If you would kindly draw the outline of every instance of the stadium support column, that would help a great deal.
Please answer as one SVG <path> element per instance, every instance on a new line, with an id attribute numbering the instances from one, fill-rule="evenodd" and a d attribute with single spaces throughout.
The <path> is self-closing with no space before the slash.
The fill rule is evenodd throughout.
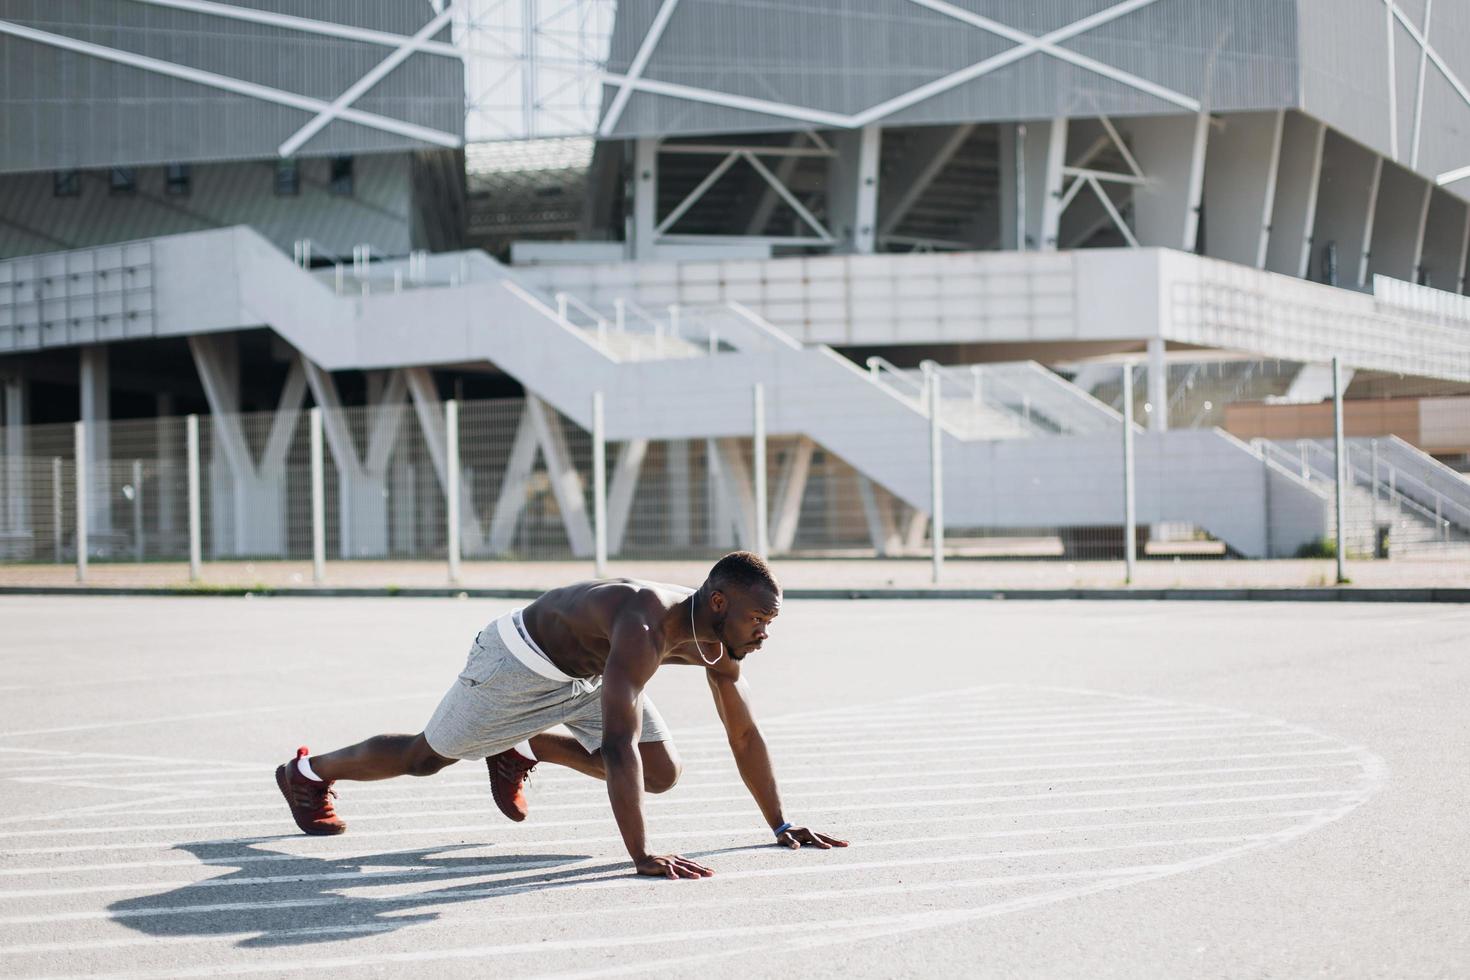
<path id="1" fill-rule="evenodd" d="M 1039 249 L 1043 251 L 1055 251 L 1058 246 L 1062 208 L 1063 182 L 1067 147 L 1068 119 L 1058 118 L 1051 121 L 1046 136 L 1045 168 L 1040 211 Z"/>
<path id="2" fill-rule="evenodd" d="M 1364 269 L 1371 240 L 1382 160 L 1377 154 L 1329 130 L 1325 135 L 1314 225 L 1312 235 L 1312 254 L 1307 265 L 1307 277 L 1315 281 L 1351 287 L 1358 285 L 1360 260 Z M 1336 263 L 1328 261 L 1329 248 L 1336 256 Z"/>
<path id="3" fill-rule="evenodd" d="M 1433 185 L 1415 174 L 1395 166 L 1384 168 L 1380 176 L 1378 195 L 1365 272 L 1361 285 L 1368 285 L 1376 273 L 1405 281 L 1416 281 L 1422 255 L 1424 237 Z"/>
<path id="4" fill-rule="evenodd" d="M 1285 114 L 1281 137 L 1280 155 L 1265 268 L 1270 271 L 1302 278 L 1307 276 L 1310 262 L 1326 131 L 1325 124 L 1294 112 Z"/>
<path id="5" fill-rule="evenodd" d="M 366 453 L 360 457 L 332 375 L 302 356 L 298 362 L 322 415 L 325 437 L 338 473 L 339 527 L 339 553 L 342 558 L 381 557 L 388 553 L 387 475 L 405 410 L 408 385 L 403 371 L 394 371 L 371 382 L 368 393 Z"/>
<path id="6" fill-rule="evenodd" d="M 3 380 L 4 445 L 5 529 L 14 535 L 27 536 L 30 532 L 28 507 L 29 499 L 25 465 L 26 447 L 27 384 L 23 378 L 12 378 Z M 29 555 L 30 548 L 23 548 L 16 554 Z"/>
<path id="7" fill-rule="evenodd" d="M 854 131 L 840 133 L 833 139 L 837 155 L 832 164 L 831 194 L 829 204 L 832 231 L 841 241 L 840 250 L 855 254 L 869 254 L 875 251 L 877 240 L 879 173 L 879 161 L 882 135 L 880 125 L 870 125 Z"/>
<path id="8" fill-rule="evenodd" d="M 198 335 L 189 338 L 190 347 L 210 408 L 211 468 L 214 550 L 216 554 L 285 556 L 287 543 L 286 464 L 306 390 L 306 379 L 298 363 L 290 365 L 258 464 L 249 442 L 240 412 L 240 377 L 238 348 L 233 337 Z"/>
<path id="9" fill-rule="evenodd" d="M 1237 113 L 1224 118 L 1221 131 L 1209 145 L 1204 193 L 1204 208 L 1209 217 L 1208 237 L 1204 244 L 1205 254 L 1250 267 L 1263 268 L 1267 253 L 1285 111 L 1267 113 Z"/>
<path id="10" fill-rule="evenodd" d="M 1137 188 L 1133 196 L 1135 233 L 1141 245 L 1182 249 L 1193 253 L 1197 245 L 1205 159 L 1210 121 L 1206 114 L 1138 118 L 1130 121 L 1126 128 L 1132 138 L 1134 154 L 1150 184 Z"/>
<path id="11" fill-rule="evenodd" d="M 1147 344 L 1148 363 L 1147 376 L 1147 387 L 1148 401 L 1152 408 L 1149 414 L 1148 427 L 1150 431 L 1164 431 L 1168 429 L 1167 363 L 1165 357 L 1165 341 L 1161 338 L 1150 338 Z"/>
<path id="12" fill-rule="evenodd" d="M 658 140 L 651 138 L 633 140 L 630 196 L 632 203 L 630 216 L 631 226 L 626 232 L 629 259 L 636 260 L 650 259 L 655 255 L 656 245 L 658 170 Z"/>
<path id="13" fill-rule="evenodd" d="M 86 428 L 86 460 L 89 477 L 88 490 L 89 501 L 87 523 L 91 535 L 105 535 L 111 532 L 110 510 L 111 498 L 109 487 L 110 433 L 109 397 L 110 393 L 108 351 L 104 344 L 82 347 L 80 354 L 80 417 Z"/>
<path id="14" fill-rule="evenodd" d="M 1039 248 L 1044 206 L 1050 192 L 1061 193 L 1061 168 L 1050 173 L 1056 183 L 1048 185 L 1051 142 L 1055 127 L 1052 121 L 1034 121 L 1000 126 L 999 159 L 999 196 L 998 207 L 1001 248 L 1005 250 L 1035 250 Z"/>

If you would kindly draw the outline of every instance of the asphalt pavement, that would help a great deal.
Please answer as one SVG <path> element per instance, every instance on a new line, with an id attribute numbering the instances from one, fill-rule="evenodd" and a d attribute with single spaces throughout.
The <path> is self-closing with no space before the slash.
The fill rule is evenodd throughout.
<path id="1" fill-rule="evenodd" d="M 0 608 L 0 975 L 120 977 L 242 975 L 602 977 L 899 976 L 1464 976 L 1470 973 L 1465 813 L 1470 767 L 1463 706 L 1470 702 L 1470 610 L 1462 606 L 1315 603 L 791 601 L 745 670 L 778 767 L 788 817 L 853 842 L 843 851 L 777 849 L 732 765 L 705 683 L 694 668 L 667 667 L 650 686 L 686 764 L 679 786 L 647 801 L 653 842 L 714 867 L 712 880 L 671 882 L 632 877 L 599 782 L 542 764 L 532 779 L 530 820 L 512 825 L 493 808 L 483 767 L 463 762 L 433 777 L 338 786 L 348 834 L 323 840 L 296 834 L 271 774 L 302 743 L 319 753 L 379 732 L 417 732 L 461 666 L 472 636 L 510 601 L 373 599 L 10 597 Z"/>

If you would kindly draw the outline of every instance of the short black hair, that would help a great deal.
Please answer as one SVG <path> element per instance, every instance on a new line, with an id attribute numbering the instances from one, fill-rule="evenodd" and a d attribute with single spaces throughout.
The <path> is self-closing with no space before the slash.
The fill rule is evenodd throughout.
<path id="1" fill-rule="evenodd" d="M 751 590 L 763 587 L 779 597 L 781 590 L 767 562 L 752 552 L 738 551 L 726 555 L 715 564 L 706 581 L 707 590 L 727 592 L 732 589 Z"/>

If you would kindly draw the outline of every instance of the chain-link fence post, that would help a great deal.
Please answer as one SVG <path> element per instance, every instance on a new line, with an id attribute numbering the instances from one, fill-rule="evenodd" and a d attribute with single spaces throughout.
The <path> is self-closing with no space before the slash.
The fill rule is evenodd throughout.
<path id="1" fill-rule="evenodd" d="M 944 557 L 943 488 L 942 483 L 942 433 L 940 413 L 941 397 L 941 386 L 933 365 L 927 362 L 924 366 L 924 375 L 926 380 L 930 438 L 932 581 L 937 585 L 941 581 Z"/>
<path id="2" fill-rule="evenodd" d="M 55 562 L 59 565 L 64 561 L 64 547 L 63 478 L 63 460 L 60 456 L 52 458 L 52 523 L 54 554 Z"/>
<path id="3" fill-rule="evenodd" d="M 753 386 L 753 480 L 754 484 L 756 553 L 763 559 L 767 557 L 768 549 L 767 441 L 765 412 L 764 385 L 758 382 Z"/>
<path id="4" fill-rule="evenodd" d="M 144 502 L 143 489 L 144 467 L 141 459 L 134 459 L 132 463 L 132 507 L 135 561 L 142 563 L 145 558 L 144 521 Z"/>
<path id="5" fill-rule="evenodd" d="M 1336 521 L 1336 578 L 1339 585 L 1347 582 L 1345 563 L 1346 537 L 1345 520 L 1345 481 L 1346 467 L 1342 391 L 1342 382 L 1340 358 L 1332 357 L 1332 385 L 1333 399 L 1334 445 L 1335 507 Z"/>
<path id="6" fill-rule="evenodd" d="M 1135 465 L 1133 419 L 1133 367 L 1131 363 L 1124 363 L 1122 371 L 1123 440 L 1124 549 L 1125 561 L 1125 584 L 1132 585 L 1136 570 L 1136 524 Z"/>
<path id="7" fill-rule="evenodd" d="M 459 584 L 461 571 L 460 486 L 459 409 L 457 400 L 452 399 L 445 401 L 446 445 L 446 498 L 448 575 L 451 584 Z"/>
<path id="8" fill-rule="evenodd" d="M 186 471 L 189 548 L 189 580 L 196 582 L 202 578 L 202 547 L 200 471 L 200 453 L 198 416 L 192 414 L 186 417 Z"/>
<path id="9" fill-rule="evenodd" d="M 322 584 L 325 580 L 325 555 L 326 545 L 325 522 L 325 476 L 321 408 L 314 407 L 309 410 L 309 445 L 313 579 L 316 584 Z"/>
<path id="10" fill-rule="evenodd" d="M 75 519 L 76 523 L 76 573 L 78 582 L 86 582 L 88 558 L 88 519 L 87 515 L 88 499 L 88 469 L 86 459 L 86 422 L 79 421 L 74 424 L 74 445 L 75 463 L 74 467 L 76 507 Z"/>
<path id="11" fill-rule="evenodd" d="M 597 391 L 592 394 L 592 435 L 594 572 L 596 578 L 606 577 L 608 541 L 607 516 L 606 443 L 603 392 Z"/>

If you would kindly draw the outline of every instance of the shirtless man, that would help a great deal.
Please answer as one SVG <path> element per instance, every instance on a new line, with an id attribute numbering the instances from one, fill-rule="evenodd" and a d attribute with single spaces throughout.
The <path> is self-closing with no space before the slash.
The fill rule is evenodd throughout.
<path id="1" fill-rule="evenodd" d="M 741 661 L 761 647 L 780 608 L 780 589 L 763 559 L 740 551 L 719 560 L 699 590 L 624 579 L 584 582 L 547 592 L 531 604 L 495 620 L 476 637 L 463 670 L 420 735 L 381 735 L 325 755 L 310 756 L 305 746 L 275 773 L 298 827 L 312 835 L 340 834 L 347 829 L 331 802 L 333 781 L 431 775 L 461 759 L 486 759 L 495 803 L 512 821 L 526 819 L 525 778 L 538 761 L 559 764 L 606 781 L 613 814 L 638 874 L 671 878 L 712 876 L 712 870 L 678 855 L 654 855 L 647 848 L 642 793 L 663 793 L 674 785 L 683 769 L 662 718 L 643 689 L 661 664 L 703 666 L 739 772 L 779 844 L 786 846 L 846 847 L 845 842 L 786 820 L 768 752 L 752 714 L 747 683 L 741 677 Z M 566 725 L 573 737 L 546 732 L 557 724 Z"/>

